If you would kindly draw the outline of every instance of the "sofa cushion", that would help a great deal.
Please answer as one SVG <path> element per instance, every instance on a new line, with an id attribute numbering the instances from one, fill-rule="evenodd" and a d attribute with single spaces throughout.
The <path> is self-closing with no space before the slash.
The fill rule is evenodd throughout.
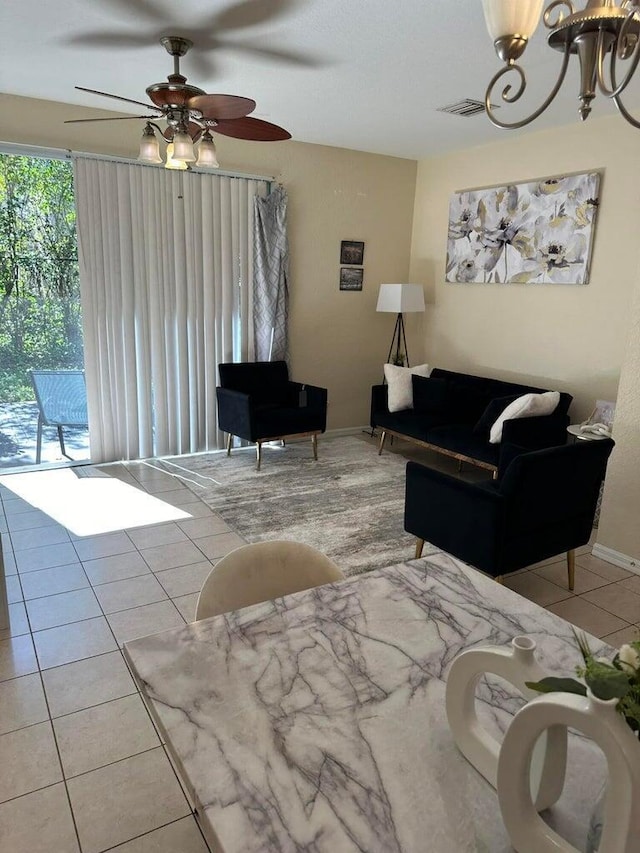
<path id="1" fill-rule="evenodd" d="M 556 391 L 551 391 L 540 394 L 526 394 L 516 399 L 504 409 L 491 428 L 489 440 L 491 444 L 498 444 L 502 438 L 503 425 L 506 420 L 551 414 L 557 407 L 560 400 L 560 394 Z"/>
<path id="2" fill-rule="evenodd" d="M 255 431 L 256 437 L 264 438 L 295 434 L 310 431 L 319 430 L 324 431 L 326 422 L 325 414 L 309 407 L 292 408 L 264 409 L 256 413 L 255 422 Z"/>
<path id="3" fill-rule="evenodd" d="M 427 435 L 432 428 L 448 423 L 447 419 L 441 416 L 416 413 L 414 410 L 404 410 L 396 413 L 378 412 L 376 418 L 376 424 L 380 429 L 393 431 L 421 441 L 427 441 Z"/>
<path id="4" fill-rule="evenodd" d="M 424 364 L 413 367 L 405 367 L 389 364 L 384 364 L 384 374 L 388 387 L 388 408 L 390 413 L 413 408 L 413 396 L 412 375 L 417 374 L 423 376 L 428 376 L 430 371 L 429 364 Z"/>
<path id="5" fill-rule="evenodd" d="M 495 398 L 489 402 L 484 411 L 474 426 L 474 433 L 481 436 L 486 440 L 488 440 L 491 427 L 507 406 L 521 395 L 514 394 L 509 396 Z"/>
<path id="6" fill-rule="evenodd" d="M 473 425 L 480 417 L 490 399 L 487 389 L 480 384 L 450 381 L 447 384 L 447 410 L 451 422 Z"/>
<path id="7" fill-rule="evenodd" d="M 442 379 L 434 379 L 414 374 L 412 376 L 413 398 L 413 407 L 416 412 L 421 413 L 435 415 L 442 415 L 446 412 L 447 396 L 447 382 Z"/>
<path id="8" fill-rule="evenodd" d="M 436 426 L 428 431 L 426 441 L 443 449 L 477 460 L 497 466 L 499 455 L 499 446 L 490 444 L 483 438 L 474 433 L 472 425 L 454 424 Z"/>

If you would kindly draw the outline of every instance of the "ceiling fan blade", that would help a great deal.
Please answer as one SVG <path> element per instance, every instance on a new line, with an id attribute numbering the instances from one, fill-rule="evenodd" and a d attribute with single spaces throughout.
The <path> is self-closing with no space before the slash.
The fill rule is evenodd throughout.
<path id="1" fill-rule="evenodd" d="M 208 56 L 201 52 L 192 52 L 187 58 L 185 64 L 189 69 L 191 73 L 195 72 L 198 77 L 208 79 L 216 77 L 216 64 L 212 57 Z M 210 43 L 211 45 L 204 49 L 213 50 L 218 46 L 218 41 Z"/>
<path id="2" fill-rule="evenodd" d="M 105 47 L 111 49 L 139 49 L 157 46 L 157 40 L 152 34 L 140 35 L 129 33 L 125 31 L 101 31 L 75 34 L 66 39 L 66 43 L 94 47 Z"/>
<path id="3" fill-rule="evenodd" d="M 222 47 L 248 53 L 256 54 L 265 58 L 294 65 L 306 67 L 320 67 L 327 63 L 318 58 L 294 51 L 267 47 L 256 42 L 252 43 L 248 41 L 240 42 L 225 40 Z"/>
<path id="4" fill-rule="evenodd" d="M 76 123 L 97 122 L 108 121 L 131 120 L 147 119 L 146 120 L 158 119 L 158 116 L 154 115 L 146 116 L 130 116 L 122 117 L 100 118 L 87 119 L 65 120 L 64 123 Z"/>
<path id="5" fill-rule="evenodd" d="M 151 20 L 162 21 L 163 17 L 161 11 L 155 3 L 151 0 L 101 0 L 102 5 L 109 6 L 129 14 L 133 9 L 136 14 L 136 18 L 144 16 Z"/>
<path id="6" fill-rule="evenodd" d="M 82 91 L 110 98 L 144 107 L 146 109 L 152 109 L 156 110 L 160 113 L 162 113 L 161 109 L 149 103 L 146 103 L 101 91 L 79 86 L 75 86 L 76 89 Z"/>
<path id="7" fill-rule="evenodd" d="M 215 31 L 241 29 L 270 21 L 277 17 L 285 15 L 299 6 L 299 0 L 258 0 L 240 0 L 203 23 L 203 29 L 209 28 Z"/>
<path id="8" fill-rule="evenodd" d="M 262 120 L 248 117 L 229 120 L 220 120 L 214 127 L 210 128 L 213 132 L 239 139 L 244 139 L 254 141 L 280 141 L 290 139 L 292 134 L 277 125 Z"/>
<path id="9" fill-rule="evenodd" d="M 246 116 L 256 108 L 256 102 L 251 99 L 237 96 L 221 94 L 206 94 L 192 97 L 188 102 L 188 107 L 203 112 L 203 118 L 217 120 L 228 120 L 241 118 Z"/>

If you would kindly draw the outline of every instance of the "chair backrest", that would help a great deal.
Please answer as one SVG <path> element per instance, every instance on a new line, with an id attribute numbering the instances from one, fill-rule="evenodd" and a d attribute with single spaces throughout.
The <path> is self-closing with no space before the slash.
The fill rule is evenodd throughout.
<path id="1" fill-rule="evenodd" d="M 196 621 L 261 602 L 275 599 L 284 595 L 344 579 L 343 574 L 329 558 L 314 548 L 305 544 L 291 541 L 273 540 L 242 546 L 221 559 L 213 568 L 203 584 L 196 606 Z"/>
<path id="2" fill-rule="evenodd" d="M 78 426 L 87 426 L 88 422 L 86 390 L 84 372 L 79 370 L 47 370 L 37 371 L 33 370 L 30 374 L 36 398 L 44 423 L 49 425 Z"/>
<path id="3" fill-rule="evenodd" d="M 594 516 L 601 482 L 604 478 L 608 459 L 615 444 L 610 438 L 597 441 L 579 441 L 575 443 L 528 452 L 515 456 L 509 464 L 499 485 L 499 490 L 507 500 L 508 525 L 519 530 L 532 530 L 545 524 L 561 524 L 564 519 L 586 516 Z"/>
<path id="4" fill-rule="evenodd" d="M 274 388 L 278 387 L 285 388 L 289 380 L 288 368 L 285 361 L 275 361 L 269 362 L 260 361 L 256 362 L 236 363 L 219 363 L 219 373 L 221 387 L 249 394 L 255 397 L 266 396 L 270 398 Z"/>

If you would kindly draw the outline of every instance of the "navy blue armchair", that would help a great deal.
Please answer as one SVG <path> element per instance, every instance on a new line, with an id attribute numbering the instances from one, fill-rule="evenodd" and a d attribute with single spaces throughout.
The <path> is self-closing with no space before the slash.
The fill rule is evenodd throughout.
<path id="1" fill-rule="evenodd" d="M 227 455 L 231 453 L 232 439 L 236 436 L 256 444 L 257 460 L 257 470 L 261 469 L 262 443 L 296 437 L 311 436 L 314 459 L 317 460 L 317 436 L 326 430 L 327 389 L 290 381 L 286 362 L 282 361 L 273 362 L 223 363 L 219 365 L 220 385 L 217 389 L 218 419 L 219 428 L 227 434 Z"/>
<path id="2" fill-rule="evenodd" d="M 611 438 L 599 441 L 585 441 L 533 451 L 507 443 L 502 446 L 497 480 L 471 483 L 413 462 L 407 464 L 404 529 L 417 537 L 416 558 L 421 557 L 423 545 L 427 541 L 500 580 L 506 574 L 566 551 L 569 589 L 574 587 L 574 549 L 587 543 L 591 535 L 600 487 L 605 475 L 608 458 L 614 446 Z"/>

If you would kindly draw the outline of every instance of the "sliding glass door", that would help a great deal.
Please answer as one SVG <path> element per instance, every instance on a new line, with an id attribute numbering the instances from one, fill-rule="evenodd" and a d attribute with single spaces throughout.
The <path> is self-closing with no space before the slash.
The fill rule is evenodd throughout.
<path id="1" fill-rule="evenodd" d="M 89 460 L 89 447 L 83 372 L 84 364 L 72 165 L 68 160 L 0 154 L 0 470 L 29 467 L 34 464 Z"/>

